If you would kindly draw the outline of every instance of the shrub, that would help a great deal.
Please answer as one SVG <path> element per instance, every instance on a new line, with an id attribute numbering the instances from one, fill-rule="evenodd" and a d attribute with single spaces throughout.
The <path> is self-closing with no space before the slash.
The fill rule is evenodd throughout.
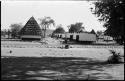
<path id="1" fill-rule="evenodd" d="M 69 44 L 65 45 L 65 49 L 69 49 L 69 45 L 67 45 Z"/>
<path id="2" fill-rule="evenodd" d="M 122 62 L 121 59 L 122 59 L 120 53 L 117 53 L 117 52 L 113 50 L 109 50 L 111 54 L 114 54 L 108 58 L 108 63 L 121 63 Z"/>

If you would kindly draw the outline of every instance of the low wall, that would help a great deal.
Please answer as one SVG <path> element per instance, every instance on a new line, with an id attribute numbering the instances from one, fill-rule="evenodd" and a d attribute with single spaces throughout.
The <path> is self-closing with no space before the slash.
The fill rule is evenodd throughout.
<path id="1" fill-rule="evenodd" d="M 41 36 L 31 35 L 22 35 L 21 38 L 32 38 L 41 39 Z"/>

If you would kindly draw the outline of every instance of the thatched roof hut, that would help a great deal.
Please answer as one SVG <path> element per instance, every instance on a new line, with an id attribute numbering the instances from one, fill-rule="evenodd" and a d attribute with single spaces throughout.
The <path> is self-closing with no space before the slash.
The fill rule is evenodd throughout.
<path id="1" fill-rule="evenodd" d="M 40 27 L 34 17 L 31 17 L 25 25 L 21 30 L 20 32 L 21 36 L 21 39 L 24 40 L 40 40 L 42 36 L 42 31 Z"/>

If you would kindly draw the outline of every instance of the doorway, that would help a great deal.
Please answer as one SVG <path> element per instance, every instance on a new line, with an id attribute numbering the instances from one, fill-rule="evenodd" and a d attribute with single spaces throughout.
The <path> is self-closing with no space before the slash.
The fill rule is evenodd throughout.
<path id="1" fill-rule="evenodd" d="M 79 35 L 76 35 L 76 40 L 78 43 L 79 39 Z"/>
<path id="2" fill-rule="evenodd" d="M 70 35 L 70 41 L 74 40 L 73 39 L 73 35 Z"/>

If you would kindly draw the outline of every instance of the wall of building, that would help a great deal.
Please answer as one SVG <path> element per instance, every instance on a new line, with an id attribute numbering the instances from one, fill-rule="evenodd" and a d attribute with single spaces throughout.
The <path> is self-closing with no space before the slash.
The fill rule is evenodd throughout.
<path id="1" fill-rule="evenodd" d="M 70 40 L 70 36 L 73 35 L 73 40 L 77 40 L 76 39 L 77 34 L 79 37 L 79 41 L 96 41 L 96 35 L 95 34 L 83 33 L 66 33 L 66 38 L 69 38 Z M 65 38 L 65 34 L 60 34 L 56 34 L 57 37 L 59 35 L 60 38 L 60 35 L 62 35 L 62 38 Z"/>

